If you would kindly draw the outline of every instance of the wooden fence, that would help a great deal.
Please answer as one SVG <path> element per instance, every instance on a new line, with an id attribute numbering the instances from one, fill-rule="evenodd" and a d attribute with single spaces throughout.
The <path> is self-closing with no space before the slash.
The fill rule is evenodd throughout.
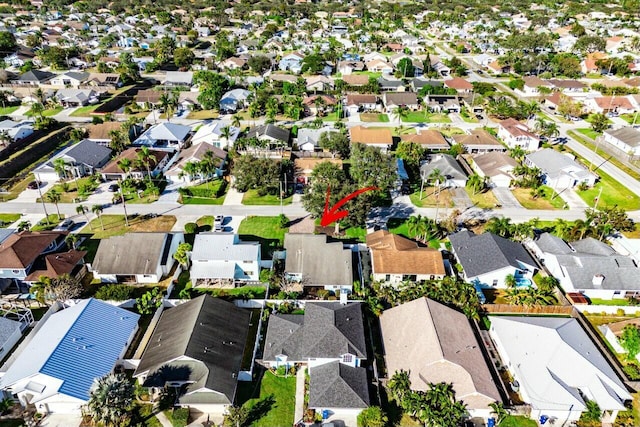
<path id="1" fill-rule="evenodd" d="M 504 304 L 486 304 L 482 306 L 483 312 L 490 314 L 520 314 L 543 315 L 563 315 L 570 316 L 573 312 L 573 306 L 559 306 L 555 305 L 547 306 L 527 306 Z"/>

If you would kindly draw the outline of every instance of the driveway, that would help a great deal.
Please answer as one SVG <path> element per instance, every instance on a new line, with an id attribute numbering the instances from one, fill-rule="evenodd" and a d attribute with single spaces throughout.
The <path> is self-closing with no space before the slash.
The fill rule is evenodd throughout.
<path id="1" fill-rule="evenodd" d="M 453 188 L 449 190 L 456 209 L 465 209 L 473 205 L 473 203 L 466 192 L 464 188 Z"/>
<path id="2" fill-rule="evenodd" d="M 98 187 L 87 199 L 83 204 L 90 209 L 94 205 L 108 205 L 112 203 L 115 193 L 108 191 L 109 186 L 116 183 L 116 181 L 108 181 L 110 182 L 101 183 Z"/>
<path id="3" fill-rule="evenodd" d="M 567 189 L 562 190 L 558 193 L 561 198 L 567 203 L 570 209 L 580 209 L 584 210 L 590 206 L 572 189 L 567 188 Z"/>
<path id="4" fill-rule="evenodd" d="M 499 204 L 504 208 L 523 208 L 516 198 L 508 188 L 500 187 L 493 187 L 492 190 Z"/>
<path id="5" fill-rule="evenodd" d="M 45 195 L 47 191 L 48 191 L 56 184 L 53 182 L 49 183 L 45 183 L 45 185 L 39 189 L 26 189 L 19 194 L 17 198 L 6 203 L 20 203 L 18 202 L 36 203 L 38 198 L 40 198 L 40 194 Z"/>

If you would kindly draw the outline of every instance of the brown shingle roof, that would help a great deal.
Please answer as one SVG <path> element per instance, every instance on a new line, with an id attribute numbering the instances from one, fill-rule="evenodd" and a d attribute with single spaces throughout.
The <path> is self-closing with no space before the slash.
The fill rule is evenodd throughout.
<path id="1" fill-rule="evenodd" d="M 370 78 L 366 75 L 356 75 L 352 74 L 350 75 L 346 75 L 342 76 L 342 80 L 347 84 L 351 86 L 362 86 L 367 84 Z"/>
<path id="2" fill-rule="evenodd" d="M 139 150 L 141 149 L 135 148 L 129 148 L 121 153 L 120 155 L 111 161 L 100 171 L 107 174 L 112 173 L 116 173 L 120 174 L 124 173 L 118 164 L 119 161 L 126 158 L 132 161 L 132 171 L 139 171 L 146 170 L 146 166 L 137 167 L 135 166 Z M 170 154 L 169 152 L 154 150 L 149 150 L 152 156 L 150 160 L 150 169 L 153 170 L 164 158 Z"/>
<path id="3" fill-rule="evenodd" d="M 456 142 L 461 144 L 465 146 L 483 146 L 490 145 L 497 146 L 501 148 L 505 147 L 492 135 L 484 129 L 474 129 L 471 134 L 455 135 L 453 137 Z"/>
<path id="4" fill-rule="evenodd" d="M 68 233 L 66 232 L 32 232 L 25 231 L 9 236 L 5 241 L 0 244 L 0 268 L 11 269 L 23 269 L 32 264 L 41 253 L 45 250 L 59 237 Z"/>
<path id="5" fill-rule="evenodd" d="M 433 129 L 426 130 L 420 131 L 420 133 L 408 135 L 402 135 L 401 138 L 402 141 L 407 141 L 412 142 L 423 145 L 433 147 L 441 147 L 446 148 L 450 146 L 447 141 L 442 134 L 438 131 Z"/>
<path id="6" fill-rule="evenodd" d="M 114 130 L 120 130 L 123 125 L 119 122 L 112 121 L 114 122 L 105 122 L 103 123 L 90 125 L 87 129 L 88 135 L 88 139 L 97 140 L 111 140 L 110 132 Z"/>
<path id="7" fill-rule="evenodd" d="M 154 104 L 159 102 L 162 92 L 151 89 L 141 90 L 136 94 L 135 101 L 138 103 L 149 103 Z"/>
<path id="8" fill-rule="evenodd" d="M 437 275 L 444 275 L 445 271 L 442 254 L 437 250 L 425 247 L 419 247 L 417 243 L 404 237 L 390 233 L 385 230 L 379 230 L 366 236 L 366 244 L 371 249 L 374 272 L 378 274 L 414 274 Z"/>
<path id="9" fill-rule="evenodd" d="M 362 94 L 348 93 L 346 99 L 346 106 L 352 105 L 369 104 L 375 104 L 377 101 L 377 96 L 374 94 Z"/>
<path id="10" fill-rule="evenodd" d="M 469 82 L 459 77 L 455 77 L 455 78 L 447 80 L 444 81 L 445 86 L 458 90 L 471 90 L 473 89 L 473 85 Z"/>
<path id="11" fill-rule="evenodd" d="M 44 258 L 44 265 L 36 267 L 37 269 L 32 271 L 24 280 L 29 282 L 36 281 L 42 276 L 54 278 L 64 274 L 70 274 L 78 263 L 83 259 L 87 252 L 84 251 L 71 250 L 65 253 L 58 253 L 46 255 Z"/>
<path id="12" fill-rule="evenodd" d="M 361 126 L 356 126 L 350 129 L 350 137 L 351 143 L 374 144 L 385 144 L 390 146 L 393 141 L 391 130 L 387 128 L 368 128 Z"/>

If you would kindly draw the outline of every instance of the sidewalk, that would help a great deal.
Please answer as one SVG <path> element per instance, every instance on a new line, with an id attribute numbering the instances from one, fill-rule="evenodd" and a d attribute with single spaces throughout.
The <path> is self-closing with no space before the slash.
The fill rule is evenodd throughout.
<path id="1" fill-rule="evenodd" d="M 173 425 L 172 423 L 166 416 L 163 412 L 158 412 L 155 416 L 160 422 L 161 423 L 163 427 L 173 427 Z"/>
<path id="2" fill-rule="evenodd" d="M 224 201 L 223 204 L 225 206 L 233 205 L 238 206 L 242 205 L 242 201 L 244 194 L 239 192 L 234 188 L 231 186 L 227 189 L 227 193 Z"/>
<path id="3" fill-rule="evenodd" d="M 294 421 L 294 425 L 302 421 L 304 413 L 304 404 L 305 382 L 306 367 L 303 367 L 297 371 L 296 376 L 296 387 L 295 402 Z"/>

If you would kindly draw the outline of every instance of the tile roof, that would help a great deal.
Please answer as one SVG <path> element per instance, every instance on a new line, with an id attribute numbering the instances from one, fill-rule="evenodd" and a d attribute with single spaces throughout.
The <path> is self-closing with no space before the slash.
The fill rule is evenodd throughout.
<path id="1" fill-rule="evenodd" d="M 108 121 L 103 123 L 97 124 L 93 124 L 87 127 L 88 139 L 97 140 L 102 140 L 111 141 L 110 131 L 118 131 L 122 129 L 122 123 L 115 121 Z"/>
<path id="2" fill-rule="evenodd" d="M 346 97 L 346 106 L 352 105 L 371 104 L 376 104 L 378 99 L 377 95 L 373 94 L 361 94 L 349 93 Z"/>
<path id="3" fill-rule="evenodd" d="M 511 135 L 515 137 L 523 136 L 531 138 L 538 139 L 538 137 L 530 131 L 527 125 L 518 121 L 513 118 L 508 118 L 499 122 L 499 126 L 503 128 Z"/>
<path id="4" fill-rule="evenodd" d="M 400 235 L 393 234 L 385 230 L 379 230 L 366 236 L 366 244 L 370 248 L 372 255 L 373 270 L 377 274 L 402 274 L 411 275 L 415 274 L 432 275 L 445 275 L 445 269 L 442 254 L 437 250 L 425 247 L 419 247 L 417 243 Z"/>
<path id="5" fill-rule="evenodd" d="M 448 142 L 444 136 L 439 131 L 433 129 L 421 130 L 420 129 L 419 133 L 407 135 L 401 135 L 401 141 L 407 141 L 416 143 L 432 149 L 446 149 L 450 146 Z"/>
<path id="6" fill-rule="evenodd" d="M 449 79 L 444 81 L 444 85 L 450 88 L 451 88 L 458 90 L 467 90 L 465 91 L 473 90 L 473 86 L 471 83 L 464 79 L 459 77 L 455 77 L 451 79 Z"/>

